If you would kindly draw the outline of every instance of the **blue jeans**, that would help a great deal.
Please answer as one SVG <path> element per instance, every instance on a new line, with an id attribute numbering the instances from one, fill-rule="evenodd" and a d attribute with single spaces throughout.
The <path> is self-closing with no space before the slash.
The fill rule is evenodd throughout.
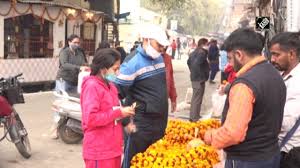
<path id="1" fill-rule="evenodd" d="M 227 159 L 225 164 L 225 168 L 279 168 L 280 164 L 280 154 L 278 153 L 271 158 L 267 160 L 255 161 L 247 161 L 235 160 L 231 160 Z"/>
<path id="2" fill-rule="evenodd" d="M 61 91 L 76 93 L 77 91 L 77 86 L 72 84 L 72 83 L 69 82 L 62 79 L 58 79 L 57 81 L 56 79 L 56 83 L 55 90 L 58 91 L 63 90 Z"/>

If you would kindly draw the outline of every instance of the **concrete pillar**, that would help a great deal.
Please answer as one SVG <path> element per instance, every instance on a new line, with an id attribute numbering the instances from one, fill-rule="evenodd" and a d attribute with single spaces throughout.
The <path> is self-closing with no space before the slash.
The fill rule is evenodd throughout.
<path id="1" fill-rule="evenodd" d="M 65 32 L 66 34 L 65 29 L 65 19 L 60 18 L 63 20 L 63 24 L 59 24 L 59 21 L 54 22 L 53 25 L 53 46 L 54 50 L 53 53 L 54 57 L 58 56 L 60 51 L 64 46 L 65 42 L 64 39 L 65 41 Z"/>
<path id="2" fill-rule="evenodd" d="M 97 49 L 100 42 L 101 42 L 102 36 L 102 17 L 98 22 L 97 24 L 96 22 L 96 26 L 97 26 L 95 31 L 96 31 L 95 47 L 95 49 Z"/>

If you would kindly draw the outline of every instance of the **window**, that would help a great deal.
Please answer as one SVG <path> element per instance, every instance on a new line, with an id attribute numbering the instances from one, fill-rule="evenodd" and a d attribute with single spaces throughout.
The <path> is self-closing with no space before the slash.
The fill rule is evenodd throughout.
<path id="1" fill-rule="evenodd" d="M 29 15 L 25 15 L 12 18 L 5 19 L 4 24 L 4 54 L 4 59 L 31 58 L 44 58 L 53 56 L 53 23 L 46 20 L 41 20 L 40 18 L 36 17 L 31 14 L 27 14 Z"/>
<path id="2" fill-rule="evenodd" d="M 85 23 L 81 25 L 81 34 L 80 36 L 82 37 L 81 46 L 82 46 L 84 50 L 86 55 L 90 56 L 94 55 L 95 50 L 96 34 L 96 28 L 97 28 L 95 24 L 94 23 L 86 22 Z"/>

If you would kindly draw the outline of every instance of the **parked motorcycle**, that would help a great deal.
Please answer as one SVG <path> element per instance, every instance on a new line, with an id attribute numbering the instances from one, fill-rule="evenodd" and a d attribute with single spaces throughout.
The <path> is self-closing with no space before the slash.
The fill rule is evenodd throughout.
<path id="1" fill-rule="evenodd" d="M 6 78 L 1 78 L 0 81 L 0 124 L 4 129 L 4 136 L 0 140 L 1 141 L 5 139 L 5 138 L 10 141 L 14 143 L 17 149 L 21 155 L 25 158 L 30 158 L 31 154 L 31 148 L 30 143 L 28 137 L 28 133 L 20 117 L 17 112 L 13 106 L 14 104 L 25 103 L 22 89 L 20 83 L 18 79 L 22 74 L 15 75 L 17 76 Z M 8 133 L 10 138 L 7 137 Z"/>
<path id="2" fill-rule="evenodd" d="M 59 91 L 59 92 L 55 91 L 54 94 L 56 98 L 52 105 L 54 112 L 58 114 L 59 115 L 55 117 L 58 117 L 57 122 L 57 127 L 58 135 L 61 140 L 67 144 L 75 144 L 80 142 L 83 138 L 83 132 L 81 126 L 81 111 L 79 95 L 77 94 L 71 94 L 63 91 Z"/>

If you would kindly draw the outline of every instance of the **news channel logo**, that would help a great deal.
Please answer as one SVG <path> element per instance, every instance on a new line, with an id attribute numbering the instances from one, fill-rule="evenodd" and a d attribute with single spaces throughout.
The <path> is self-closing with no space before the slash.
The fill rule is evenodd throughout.
<path id="1" fill-rule="evenodd" d="M 269 30 L 270 28 L 270 17 L 256 17 L 256 29 L 261 31 L 264 30 Z"/>

